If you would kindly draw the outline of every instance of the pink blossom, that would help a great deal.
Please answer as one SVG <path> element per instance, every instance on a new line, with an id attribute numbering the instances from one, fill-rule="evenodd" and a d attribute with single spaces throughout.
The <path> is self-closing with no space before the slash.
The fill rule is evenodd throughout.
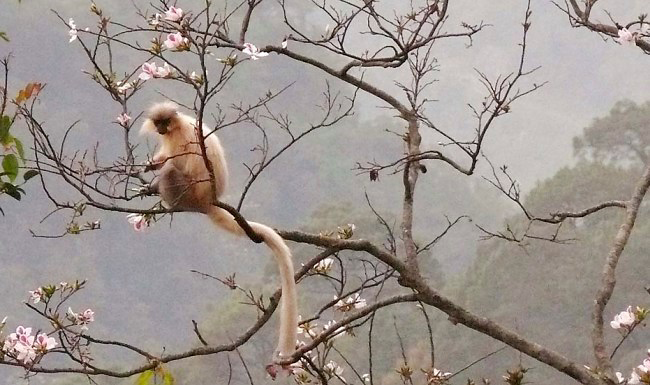
<path id="1" fill-rule="evenodd" d="M 33 291 L 29 291 L 30 297 L 34 304 L 39 303 L 42 299 L 44 295 L 44 292 L 42 288 L 40 287 Z"/>
<path id="2" fill-rule="evenodd" d="M 176 22 L 183 18 L 183 11 L 181 8 L 177 8 L 173 6 L 171 6 L 165 13 L 165 19 L 167 20 Z"/>
<path id="3" fill-rule="evenodd" d="M 32 345 L 34 337 L 30 336 L 31 343 L 27 344 L 20 343 L 16 344 L 15 349 L 16 354 L 16 359 L 26 365 L 30 364 L 35 360 L 36 356 L 36 352 Z"/>
<path id="4" fill-rule="evenodd" d="M 157 69 L 155 62 L 149 63 L 145 63 L 141 66 L 142 73 L 140 73 L 139 77 L 141 80 L 145 80 L 145 81 L 155 77 Z"/>
<path id="5" fill-rule="evenodd" d="M 91 309 L 87 309 L 82 313 L 75 313 L 69 306 L 66 317 L 76 325 L 80 325 L 82 330 L 86 330 L 88 329 L 87 325 L 92 322 L 94 322 L 94 313 Z"/>
<path id="6" fill-rule="evenodd" d="M 170 33 L 164 43 L 167 48 L 170 49 L 179 49 L 185 48 L 188 44 L 188 39 L 182 36 L 180 32 L 176 32 L 178 33 Z"/>
<path id="7" fill-rule="evenodd" d="M 95 322 L 94 321 L 94 311 L 90 310 L 92 309 L 87 309 L 82 313 L 81 318 L 81 320 L 85 323 Z"/>
<path id="8" fill-rule="evenodd" d="M 244 53 L 250 56 L 252 60 L 257 60 L 262 57 L 268 56 L 268 52 L 260 52 L 258 48 L 254 45 L 250 43 L 245 43 L 244 46 L 245 48 L 241 51 Z"/>
<path id="9" fill-rule="evenodd" d="M 57 343 L 53 337 L 48 337 L 48 335 L 44 333 L 40 333 L 36 338 L 35 342 L 34 347 L 37 351 L 44 352 L 45 352 L 52 349 L 56 347 Z"/>
<path id="10" fill-rule="evenodd" d="M 148 226 L 149 228 L 149 222 L 146 217 L 145 215 L 132 213 L 134 214 L 131 214 L 127 215 L 127 221 L 133 225 L 135 231 L 139 232 L 144 231 Z"/>
<path id="11" fill-rule="evenodd" d="M 610 326 L 615 329 L 619 329 L 623 328 L 628 329 L 633 325 L 636 320 L 635 314 L 630 305 L 626 310 L 620 313 L 615 316 L 613 321 L 610 322 Z"/>
<path id="12" fill-rule="evenodd" d="M 22 326 L 18 326 L 15 333 L 12 333 L 12 335 L 14 335 L 18 337 L 25 336 L 30 336 L 32 331 L 32 328 L 26 328 Z"/>
<path id="13" fill-rule="evenodd" d="M 118 123 L 123 126 L 126 127 L 131 120 L 131 117 L 125 113 L 121 113 L 117 118 Z"/>
<path id="14" fill-rule="evenodd" d="M 635 45 L 636 35 L 636 33 L 634 33 L 630 32 L 627 28 L 622 28 L 618 30 L 618 35 L 619 37 L 614 39 L 614 40 L 623 45 Z"/>

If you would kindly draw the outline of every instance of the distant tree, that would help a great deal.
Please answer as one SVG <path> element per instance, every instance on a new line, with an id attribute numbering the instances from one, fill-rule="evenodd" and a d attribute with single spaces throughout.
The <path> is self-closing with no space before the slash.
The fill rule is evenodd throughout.
<path id="1" fill-rule="evenodd" d="M 608 116 L 595 119 L 590 126 L 585 128 L 581 137 L 574 138 L 573 144 L 576 154 L 599 161 L 626 162 L 631 162 L 636 164 L 647 165 L 650 159 L 650 101 L 639 105 L 629 100 L 624 100 L 617 103 L 611 110 Z"/>

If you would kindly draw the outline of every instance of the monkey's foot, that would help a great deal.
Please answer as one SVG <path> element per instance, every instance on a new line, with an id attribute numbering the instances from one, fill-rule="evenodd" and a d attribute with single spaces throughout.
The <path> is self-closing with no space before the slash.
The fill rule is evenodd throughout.
<path id="1" fill-rule="evenodd" d="M 158 191 L 152 185 L 149 185 L 138 188 L 131 189 L 132 192 L 133 190 L 136 194 L 136 196 L 149 196 L 158 195 Z"/>

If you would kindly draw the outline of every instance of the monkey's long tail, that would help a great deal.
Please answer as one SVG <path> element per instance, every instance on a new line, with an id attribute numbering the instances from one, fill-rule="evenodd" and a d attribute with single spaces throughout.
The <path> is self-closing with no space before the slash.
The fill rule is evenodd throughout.
<path id="1" fill-rule="evenodd" d="M 294 272 L 292 258 L 290 250 L 284 241 L 274 230 L 267 226 L 256 222 L 248 222 L 252 229 L 261 236 L 266 244 L 274 253 L 280 273 L 282 293 L 280 304 L 280 324 L 279 339 L 277 351 L 284 358 L 288 357 L 294 352 L 297 338 L 297 316 L 298 318 L 296 286 L 294 279 Z M 244 236 L 245 234 L 232 215 L 226 211 L 216 206 L 212 206 L 208 214 L 212 221 L 218 226 L 236 235 Z"/>

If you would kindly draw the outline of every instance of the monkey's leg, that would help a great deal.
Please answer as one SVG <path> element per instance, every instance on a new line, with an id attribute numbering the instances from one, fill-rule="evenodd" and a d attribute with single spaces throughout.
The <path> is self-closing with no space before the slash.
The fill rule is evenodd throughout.
<path id="1" fill-rule="evenodd" d="M 206 212 L 210 202 L 206 202 L 196 195 L 196 182 L 189 178 L 171 162 L 166 162 L 152 187 L 155 186 L 161 197 L 166 204 L 173 208 L 185 211 Z"/>

